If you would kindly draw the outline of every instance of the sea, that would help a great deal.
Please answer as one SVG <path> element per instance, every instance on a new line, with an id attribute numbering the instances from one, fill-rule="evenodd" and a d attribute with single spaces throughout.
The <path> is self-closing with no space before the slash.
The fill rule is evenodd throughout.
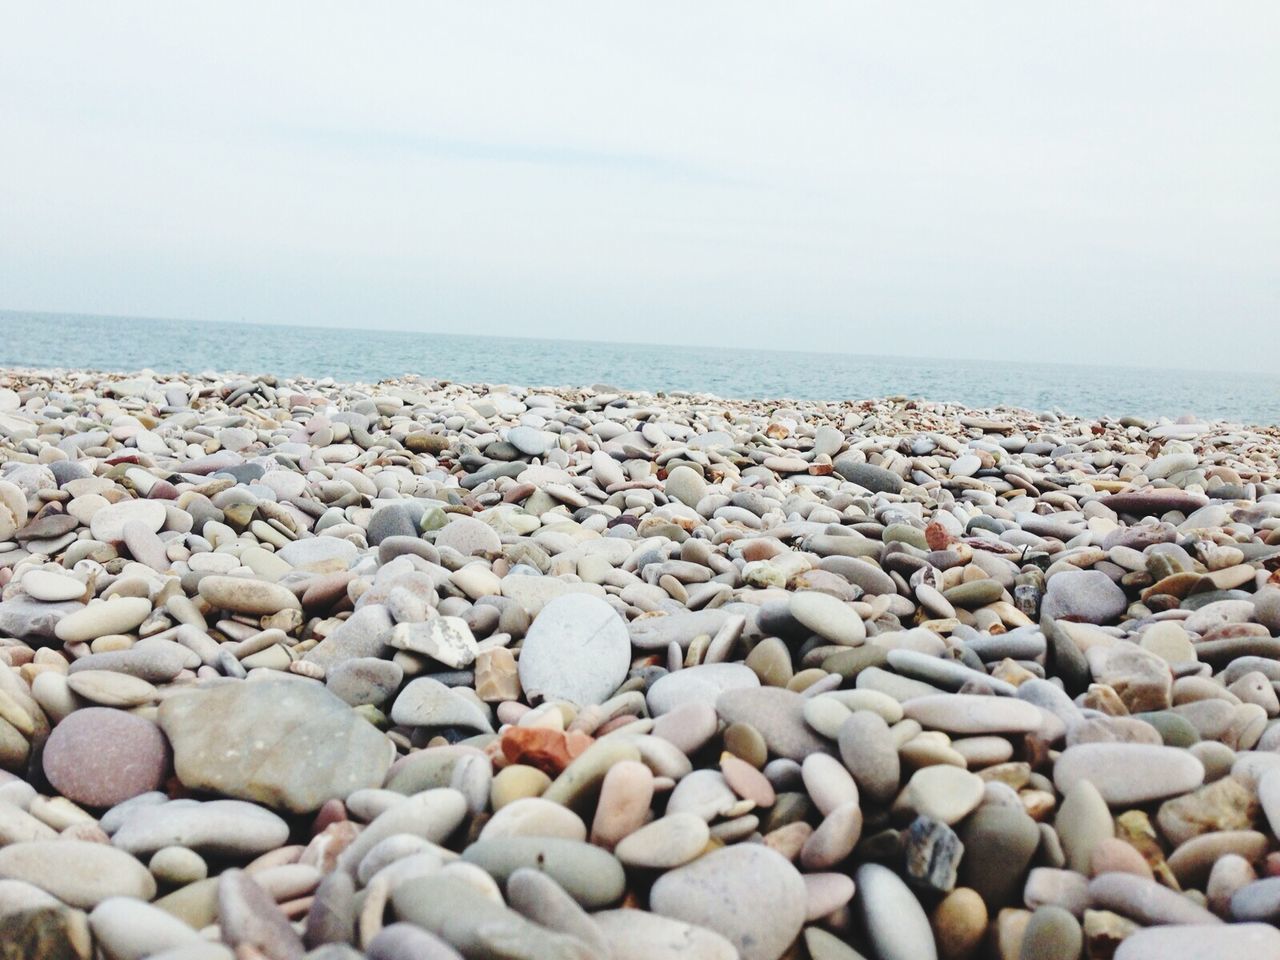
<path id="1" fill-rule="evenodd" d="M 854 400 L 900 395 L 984 408 L 1002 406 L 1083 416 L 1194 417 L 1264 425 L 1280 424 L 1280 375 L 961 359 L 867 355 L 463 335 L 454 333 L 422 332 L 0 311 L 0 367 L 53 367 L 97 371 L 220 372 L 306 376 L 368 383 L 412 373 L 430 379 L 540 387 L 605 384 L 625 390 L 652 392 L 705 392 L 728 398 Z"/>

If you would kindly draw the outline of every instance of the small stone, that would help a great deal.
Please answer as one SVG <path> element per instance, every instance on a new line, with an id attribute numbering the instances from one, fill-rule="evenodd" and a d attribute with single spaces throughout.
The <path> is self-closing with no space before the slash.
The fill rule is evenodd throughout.
<path id="1" fill-rule="evenodd" d="M 913 885 L 942 893 L 951 892 L 957 881 L 957 872 L 965 849 L 955 832 L 946 824 L 921 815 L 915 819 L 904 835 L 903 842 L 907 881 Z"/>
<path id="2" fill-rule="evenodd" d="M 715 706 L 720 718 L 727 723 L 743 722 L 752 724 L 760 733 L 773 754 L 798 761 L 813 752 L 829 752 L 827 744 L 812 732 L 805 721 L 803 711 L 805 700 L 800 694 L 780 688 L 763 687 L 756 689 L 727 690 L 716 699 Z"/>
<path id="3" fill-rule="evenodd" d="M 218 880 L 217 895 L 219 925 L 223 941 L 239 953 L 250 950 L 273 960 L 300 960 L 306 952 L 302 942 L 284 914 L 271 897 L 251 876 L 237 869 L 223 871 Z"/>
<path id="4" fill-rule="evenodd" d="M 520 683 L 527 696 L 551 699 L 564 699 L 581 706 L 603 703 L 621 684 L 630 665 L 631 641 L 626 625 L 610 605 L 595 597 L 581 594 L 570 594 L 552 600 L 537 615 L 523 642 L 518 662 Z"/>
<path id="5" fill-rule="evenodd" d="M 394 723 L 405 726 L 448 727 L 463 727 L 483 732 L 492 732 L 492 726 L 485 712 L 477 703 L 430 677 L 420 677 L 407 684 L 397 697 L 391 709 L 391 718 Z"/>
<path id="6" fill-rule="evenodd" d="M 988 916 L 985 904 L 981 896 L 972 889 L 962 887 L 956 889 L 942 899 L 934 910 L 931 920 L 939 953 L 943 960 L 967 960 L 975 954 L 987 930 Z"/>
<path id="7" fill-rule="evenodd" d="M 1203 782 L 1204 766 L 1187 751 L 1169 747 L 1124 743 L 1087 743 L 1070 747 L 1061 754 L 1054 767 L 1054 781 L 1059 791 L 1066 793 L 1077 780 L 1087 779 L 1092 782 L 1106 802 L 1113 806 L 1141 804 L 1193 790 Z"/>
<path id="8" fill-rule="evenodd" d="M 111 896 L 128 896 L 149 901 L 156 893 L 155 881 L 144 866 L 127 853 L 104 844 L 63 838 L 14 844 L 0 849 L 0 878 L 22 880 L 48 892 L 71 906 L 89 910 Z"/>
<path id="9" fill-rule="evenodd" d="M 681 465 L 674 468 L 668 475 L 664 484 L 664 491 L 669 498 L 676 500 L 689 507 L 694 507 L 706 496 L 707 486 L 701 475 L 691 467 L 685 465 Z"/>
<path id="10" fill-rule="evenodd" d="M 1042 906 L 1035 909 L 1022 939 L 1020 955 L 1021 960 L 1078 960 L 1083 946 L 1083 937 L 1080 924 L 1071 913 L 1057 906 Z"/>
<path id="11" fill-rule="evenodd" d="M 624 838 L 615 848 L 614 853 L 625 866 L 649 869 L 671 869 L 689 862 L 702 853 L 710 838 L 710 831 L 704 819 L 692 813 L 675 813 L 659 818 Z"/>
<path id="12" fill-rule="evenodd" d="M 98 944 L 113 960 L 142 960 L 164 951 L 202 942 L 198 933 L 185 923 L 163 910 L 137 899 L 123 896 L 108 898 L 97 905 L 89 915 L 89 923 Z"/>
<path id="13" fill-rule="evenodd" d="M 170 760 L 168 742 L 157 726 L 143 717 L 113 709 L 93 707 L 74 711 L 55 727 L 46 744 L 42 756 L 44 772 L 53 787 L 66 798 L 89 807 L 108 807 L 161 786 L 168 772 Z"/>
<path id="14" fill-rule="evenodd" d="M 850 605 L 829 594 L 811 590 L 791 594 L 788 611 L 798 622 L 820 636 L 834 643 L 850 646 L 856 646 L 864 642 L 866 637 L 866 628 L 862 620 Z"/>
<path id="15" fill-rule="evenodd" d="M 212 607 L 238 613 L 260 616 L 270 616 L 285 610 L 301 610 L 300 601 L 291 591 L 276 583 L 244 577 L 237 577 L 212 575 L 203 577 L 199 584 L 199 594 Z"/>
<path id="16" fill-rule="evenodd" d="M 432 658 L 450 667 L 457 669 L 470 665 L 476 658 L 478 647 L 471 630 L 461 617 L 439 616 L 420 623 L 398 623 L 390 637 L 390 645 L 397 649 L 413 651 Z"/>
<path id="17" fill-rule="evenodd" d="M 111 838 L 114 845 L 136 856 L 147 856 L 169 846 L 181 846 L 219 856 L 253 856 L 272 850 L 284 844 L 289 836 L 289 825 L 276 814 L 254 804 L 235 800 L 196 801 L 187 799 L 117 808 L 112 814 L 120 818 Z"/>
<path id="18" fill-rule="evenodd" d="M 1267 924 L 1242 923 L 1227 925 L 1196 925 L 1176 924 L 1155 926 L 1135 931 L 1121 942 L 1114 955 L 1114 960 L 1205 960 L 1221 958 L 1236 960 L 1267 960 L 1280 955 L 1280 930 Z"/>
<path id="19" fill-rule="evenodd" d="M 1047 582 L 1047 591 L 1041 606 L 1042 615 L 1050 618 L 1097 624 L 1105 623 L 1119 617 L 1127 607 L 1128 602 L 1123 591 L 1104 573 L 1094 570 L 1067 571 L 1051 576 Z"/>
<path id="20" fill-rule="evenodd" d="M 794 867 L 781 855 L 762 845 L 747 844 L 726 847 L 664 874 L 654 883 L 650 895 L 651 909 L 658 914 L 715 931 L 730 941 L 738 950 L 742 960 L 778 960 L 797 937 L 804 922 L 807 898 L 804 882 Z"/>
<path id="21" fill-rule="evenodd" d="M 936 765 L 920 768 L 907 783 L 902 800 L 904 805 L 918 814 L 951 825 L 957 823 L 975 809 L 982 800 L 985 784 L 981 778 L 965 770 L 948 765 Z"/>
<path id="22" fill-rule="evenodd" d="M 928 918 L 916 897 L 897 875 L 882 865 L 867 862 L 855 872 L 859 910 L 875 955 L 881 960 L 937 960 L 937 948 Z"/>
<path id="23" fill-rule="evenodd" d="M 391 761 L 391 750 L 383 735 L 324 687 L 301 679 L 223 684 L 184 692 L 167 698 L 159 709 L 159 723 L 172 745 L 177 776 L 188 789 L 210 790 L 228 796 L 266 803 L 299 813 L 315 811 L 328 799 L 342 799 L 358 788 L 380 786 Z"/>
<path id="24" fill-rule="evenodd" d="M 856 782 L 859 790 L 873 803 L 887 803 L 897 793 L 900 776 L 900 759 L 893 735 L 884 719 L 872 711 L 862 710 L 851 715 L 840 728 L 838 742 L 840 757 Z"/>
<path id="25" fill-rule="evenodd" d="M 722 936 L 708 929 L 642 910 L 625 909 L 598 912 L 592 916 L 609 946 L 613 960 L 737 960 L 739 954 L 735 946 Z"/>

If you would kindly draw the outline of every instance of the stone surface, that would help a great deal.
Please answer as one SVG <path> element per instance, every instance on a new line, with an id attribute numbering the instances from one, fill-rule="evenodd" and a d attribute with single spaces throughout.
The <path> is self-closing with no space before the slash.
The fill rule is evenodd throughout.
<path id="1" fill-rule="evenodd" d="M 743 960 L 778 960 L 800 932 L 805 916 L 806 893 L 804 883 L 796 869 L 775 851 L 759 845 L 728 846 L 663 875 L 652 887 L 650 901 L 653 912 L 718 932 L 737 948 Z"/>
<path id="2" fill-rule="evenodd" d="M 156 725 L 145 718 L 114 709 L 92 707 L 75 711 L 56 726 L 45 745 L 41 760 L 45 775 L 62 796 L 88 807 L 108 807 L 161 786 L 170 768 L 170 753 L 167 740 Z"/>
<path id="3" fill-rule="evenodd" d="M 316 810 L 329 798 L 342 799 L 356 789 L 380 785 L 392 758 L 384 736 L 323 687 L 285 680 L 216 685 L 169 698 L 160 706 L 159 723 L 172 745 L 177 776 L 188 788 L 212 791 L 230 797 L 257 801 L 298 813 Z"/>
<path id="4" fill-rule="evenodd" d="M 1170 747 L 1123 743 L 1090 743 L 1071 747 L 1064 751 L 1054 767 L 1054 780 L 1059 791 L 1067 792 L 1076 781 L 1084 779 L 1092 782 L 1106 802 L 1113 806 L 1135 805 L 1187 792 L 1199 786 L 1204 780 L 1204 767 L 1195 757 L 1185 751 Z"/>
<path id="5" fill-rule="evenodd" d="M 79 840 L 59 839 L 25 842 L 0 848 L 0 879 L 22 880 L 48 892 L 70 906 L 88 910 L 112 896 L 127 896 L 149 901 L 156 893 L 155 881 L 145 867 L 129 854 L 104 844 Z"/>
<path id="6" fill-rule="evenodd" d="M 622 682 L 630 665 L 631 643 L 625 623 L 609 605 L 596 597 L 571 594 L 551 600 L 538 614 L 525 637 L 518 661 L 520 686 L 532 698 L 561 699 L 581 705 L 599 704 L 608 698 Z"/>

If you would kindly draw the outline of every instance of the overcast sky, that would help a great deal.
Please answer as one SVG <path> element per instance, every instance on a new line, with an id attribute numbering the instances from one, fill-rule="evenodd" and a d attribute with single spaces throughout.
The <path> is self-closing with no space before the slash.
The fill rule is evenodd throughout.
<path id="1" fill-rule="evenodd" d="M 1280 355 L 1280 3 L 1261 2 L 945 2 L 349 3 L 13 3 L 0 5 L 0 308 L 618 340 L 842 350 L 856 352 L 1274 368 Z"/>

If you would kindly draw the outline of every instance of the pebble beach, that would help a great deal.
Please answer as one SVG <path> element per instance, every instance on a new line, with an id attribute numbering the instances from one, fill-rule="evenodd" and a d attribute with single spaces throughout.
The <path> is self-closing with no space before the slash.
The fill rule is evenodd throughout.
<path id="1" fill-rule="evenodd" d="M 891 398 L 853 402 L 725 400 L 701 393 L 631 393 L 608 386 L 538 390 L 407 377 L 357 384 L 318 377 L 0 370 L 0 957 L 58 960 L 783 960 L 1276 960 L 1280 949 L 1280 429 L 1197 419 L 1084 417 Z"/>

